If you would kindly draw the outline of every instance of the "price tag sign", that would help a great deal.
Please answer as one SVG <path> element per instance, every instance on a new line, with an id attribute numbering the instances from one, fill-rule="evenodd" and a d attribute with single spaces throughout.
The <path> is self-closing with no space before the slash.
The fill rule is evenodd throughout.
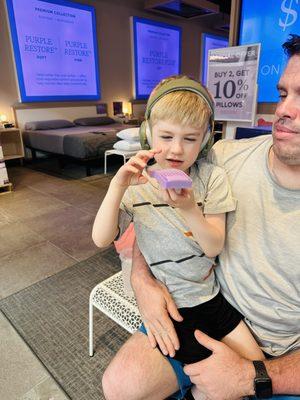
<path id="1" fill-rule="evenodd" d="M 208 77 L 207 86 L 214 98 L 215 102 L 215 119 L 226 121 L 252 121 L 254 116 L 257 90 L 257 75 L 259 60 L 260 48 L 260 44 L 248 45 L 209 50 Z"/>

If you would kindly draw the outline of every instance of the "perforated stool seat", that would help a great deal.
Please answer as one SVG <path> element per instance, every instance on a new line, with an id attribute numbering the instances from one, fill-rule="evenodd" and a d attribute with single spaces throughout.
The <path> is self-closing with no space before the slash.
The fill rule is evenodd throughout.
<path id="1" fill-rule="evenodd" d="M 124 293 L 124 287 L 122 275 L 122 270 L 114 275 L 95 286 L 90 294 L 89 305 L 89 355 L 93 357 L 93 307 L 95 307 L 101 311 L 125 329 L 130 333 L 134 332 L 138 329 L 142 322 L 135 298 Z"/>

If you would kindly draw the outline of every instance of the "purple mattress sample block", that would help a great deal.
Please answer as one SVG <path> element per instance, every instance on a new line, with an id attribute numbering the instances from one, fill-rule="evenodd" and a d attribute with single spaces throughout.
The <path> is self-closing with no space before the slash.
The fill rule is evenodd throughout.
<path id="1" fill-rule="evenodd" d="M 157 170 L 149 171 L 149 175 L 154 178 L 158 181 L 162 188 L 167 189 L 177 189 L 188 188 L 192 187 L 192 179 L 182 171 L 177 169 L 165 169 L 161 170 Z"/>

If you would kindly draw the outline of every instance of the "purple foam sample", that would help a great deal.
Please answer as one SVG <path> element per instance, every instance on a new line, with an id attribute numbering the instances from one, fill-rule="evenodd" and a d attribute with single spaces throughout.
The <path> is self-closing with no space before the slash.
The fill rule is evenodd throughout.
<path id="1" fill-rule="evenodd" d="M 177 169 L 165 169 L 161 170 L 155 170 L 149 171 L 149 175 L 157 180 L 162 188 L 167 189 L 177 189 L 188 188 L 192 187 L 192 179 L 186 174 L 182 171 Z"/>

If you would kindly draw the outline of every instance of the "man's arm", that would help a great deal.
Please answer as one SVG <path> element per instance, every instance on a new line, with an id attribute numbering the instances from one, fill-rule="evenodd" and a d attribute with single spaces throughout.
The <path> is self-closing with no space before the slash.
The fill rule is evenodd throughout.
<path id="1" fill-rule="evenodd" d="M 190 376 L 191 380 L 197 387 L 202 392 L 211 400 L 224 400 L 254 395 L 254 386 L 255 370 L 252 362 L 243 358 L 236 353 L 223 343 L 213 339 L 201 332 L 197 331 L 195 335 L 199 343 L 200 343 L 212 351 L 212 355 L 206 359 L 184 367 L 185 372 Z M 278 358 L 264 361 L 269 375 L 272 380 L 273 394 L 300 394 L 300 351 L 296 351 L 285 356 Z"/>
<path id="2" fill-rule="evenodd" d="M 298 350 L 293 352 L 275 359 L 269 360 L 265 362 L 268 373 L 272 380 L 273 392 L 276 394 L 286 393 L 287 394 L 300 394 L 300 350 Z"/>
<path id="3" fill-rule="evenodd" d="M 159 281 L 154 278 L 144 258 L 135 242 L 133 250 L 133 257 L 131 278 L 131 282 L 142 318 L 147 331 L 149 340 L 153 348 L 158 344 L 164 354 L 174 356 L 175 350 L 179 348 L 179 342 L 170 316 L 177 321 L 183 321 L 173 300 L 166 287 Z"/>

